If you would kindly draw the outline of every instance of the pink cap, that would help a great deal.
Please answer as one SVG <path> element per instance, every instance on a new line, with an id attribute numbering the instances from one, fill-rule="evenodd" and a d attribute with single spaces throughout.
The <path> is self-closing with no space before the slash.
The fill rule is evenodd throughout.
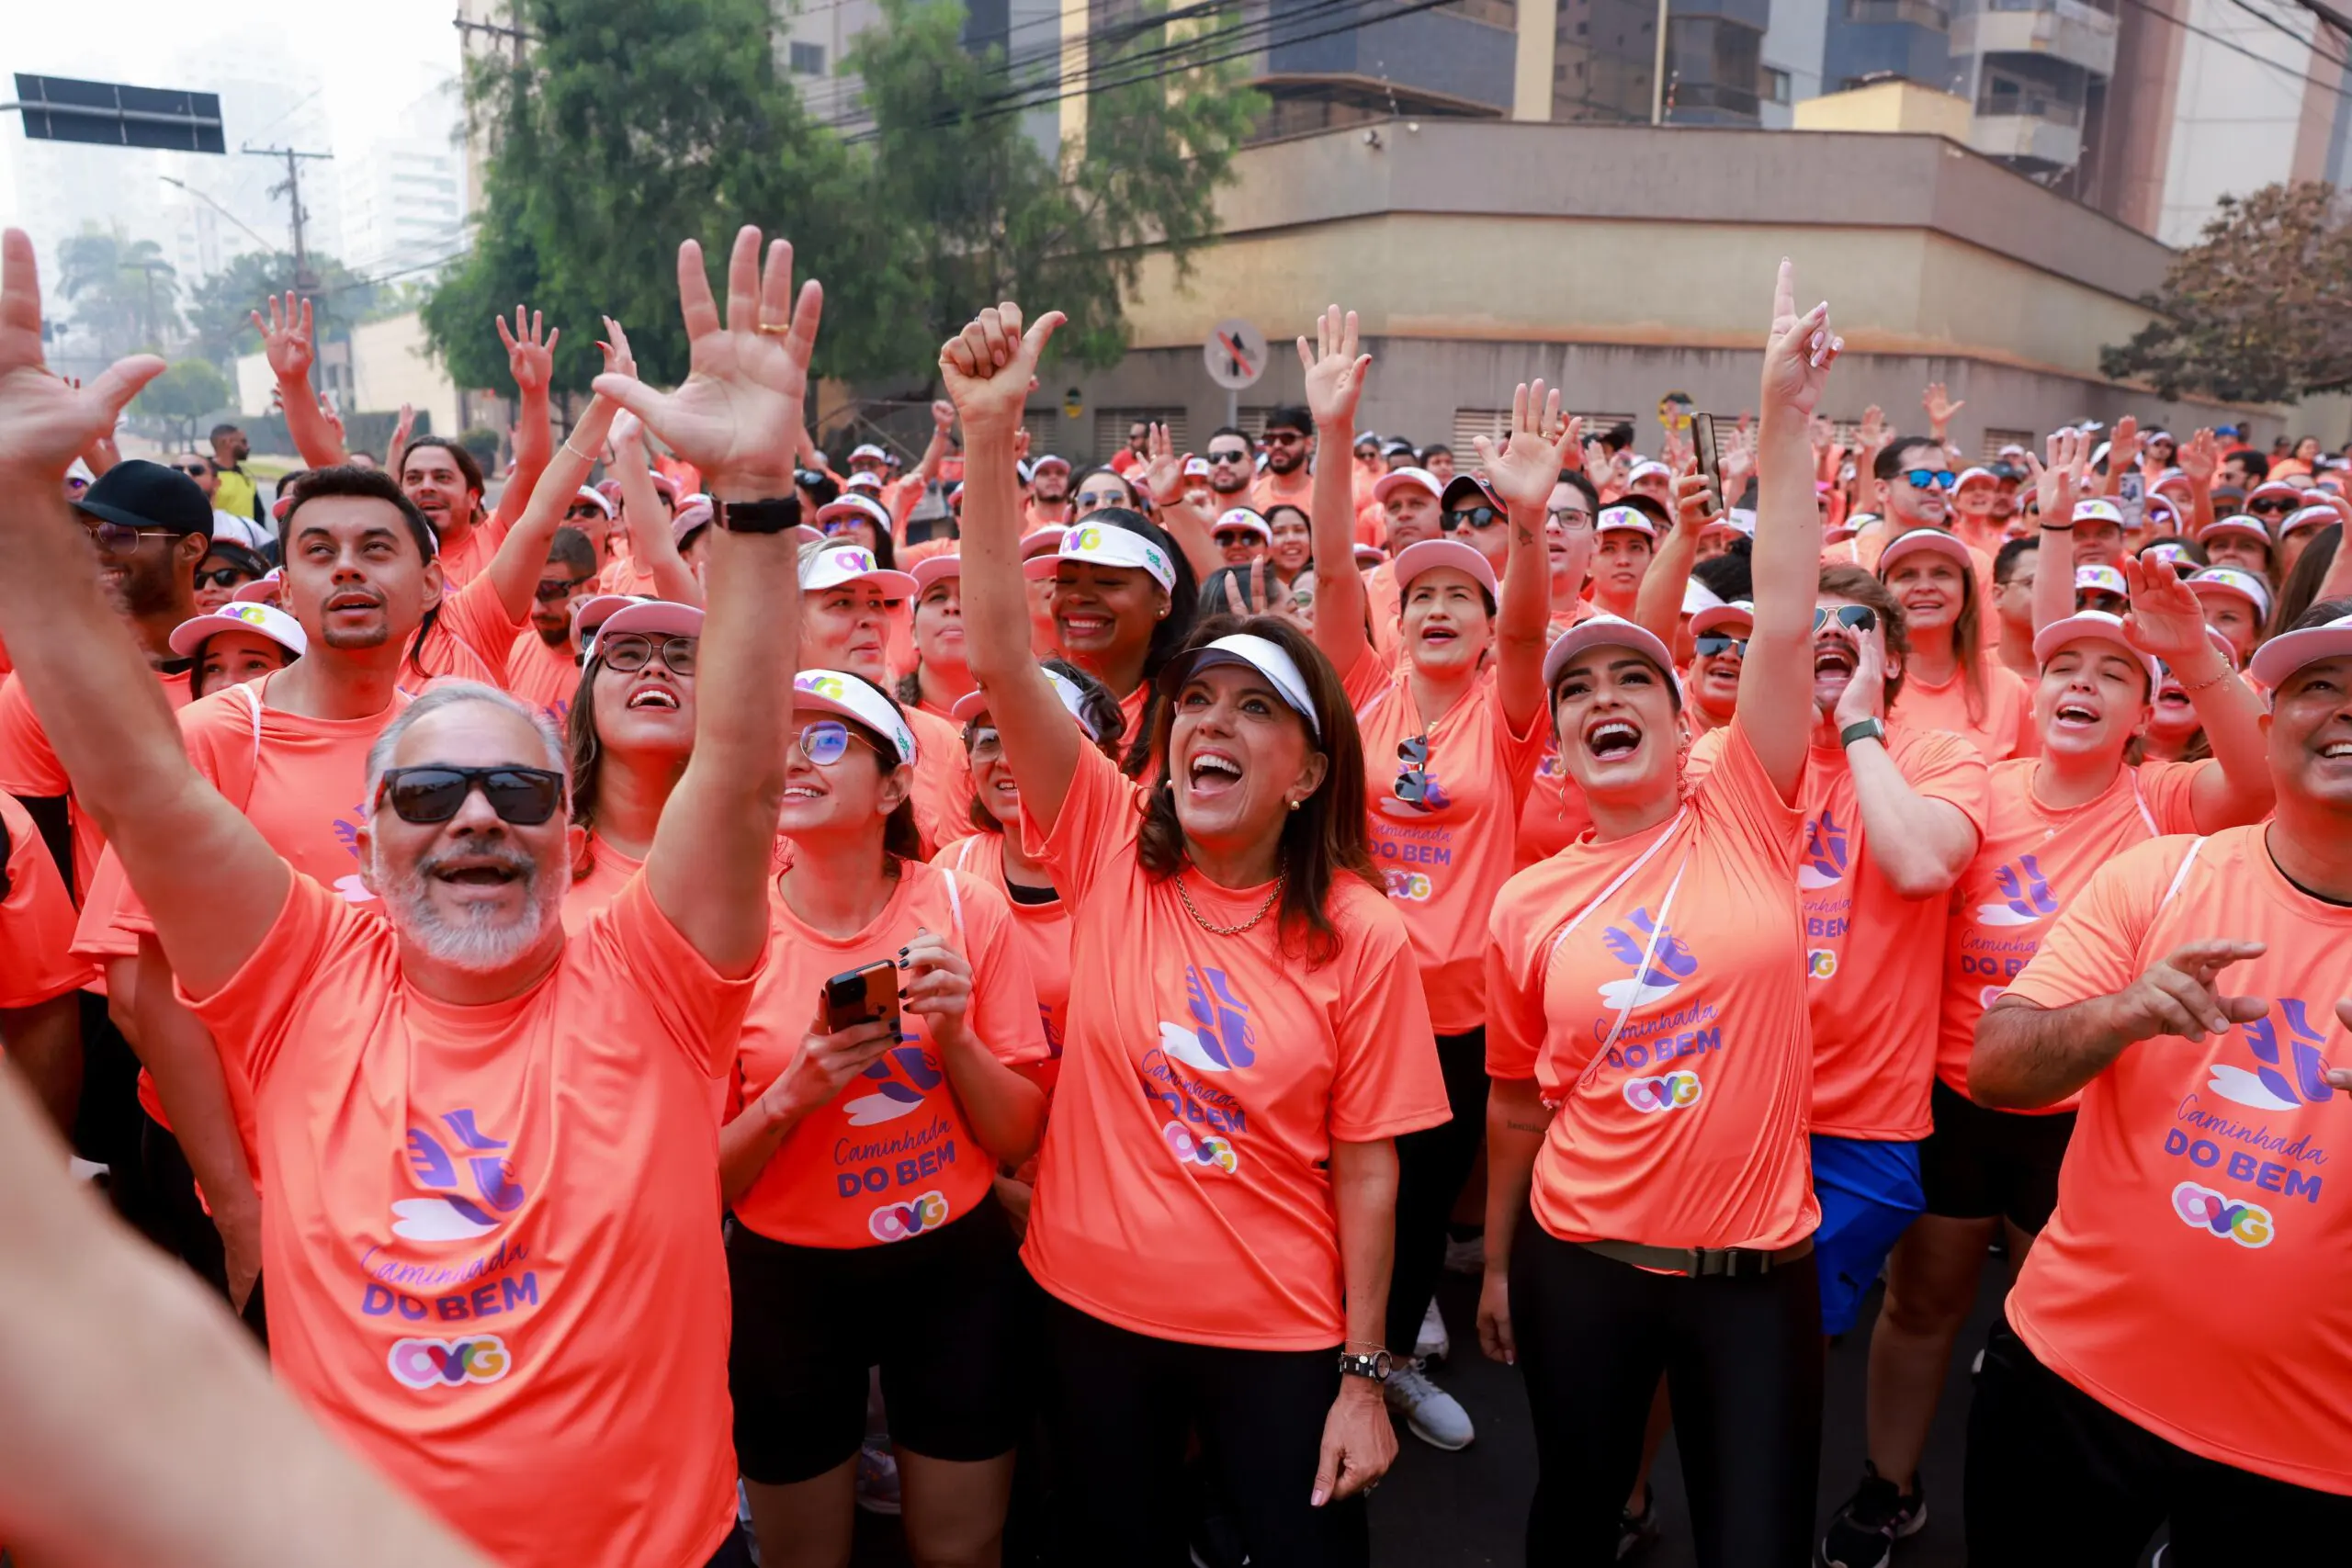
<path id="1" fill-rule="evenodd" d="M 1889 543 L 1881 555 L 1878 570 L 1882 579 L 1889 568 L 1903 557 L 1922 552 L 1938 554 L 1950 559 L 1965 571 L 1973 568 L 1973 560 L 1964 543 L 1952 534 L 1940 529 L 1922 527 L 1910 529 Z"/>
<path id="2" fill-rule="evenodd" d="M 1393 572 L 1400 592 L 1424 572 L 1442 568 L 1451 568 L 1466 573 L 1491 596 L 1499 594 L 1498 584 L 1491 564 L 1485 555 L 1473 547 L 1453 540 L 1441 539 L 1421 541 L 1407 547 L 1395 558 Z"/>
<path id="3" fill-rule="evenodd" d="M 926 557 L 912 568 L 911 574 L 916 597 L 921 597 L 934 583 L 944 579 L 960 578 L 960 557 L 955 550 Z"/>
<path id="4" fill-rule="evenodd" d="M 1409 488 L 1425 491 L 1433 502 L 1442 498 L 1445 487 L 1425 468 L 1407 466 L 1384 476 L 1373 485 L 1374 501 L 1384 503 L 1397 489 Z"/>

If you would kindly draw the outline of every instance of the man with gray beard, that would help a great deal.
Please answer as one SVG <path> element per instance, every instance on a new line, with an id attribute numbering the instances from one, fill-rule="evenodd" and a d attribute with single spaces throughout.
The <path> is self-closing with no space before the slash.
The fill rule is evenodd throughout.
<path id="1" fill-rule="evenodd" d="M 272 1354 L 281 1382 L 360 1454 L 509 1568 L 679 1568 L 748 1562 L 736 1534 L 716 1112 L 768 935 L 767 872 L 783 784 L 783 711 L 768 698 L 793 678 L 798 600 L 792 468 L 820 302 L 813 282 L 794 298 L 790 250 L 746 228 L 735 238 L 723 324 L 695 244 L 681 246 L 678 276 L 693 373 L 673 394 L 609 373 L 597 385 L 704 473 L 718 502 L 694 755 L 669 799 L 641 871 L 572 938 L 559 917 L 573 852 L 562 747 L 527 706 L 492 688 L 452 682 L 412 703 L 375 740 L 354 829 L 360 886 L 383 903 L 381 919 L 314 877 L 295 875 L 249 820 L 193 771 L 138 653 L 103 602 L 57 488 L 66 465 L 163 365 L 141 355 L 76 389 L 42 367 L 31 243 L 7 232 L 0 327 L 0 523 L 17 569 L 0 578 L 0 632 L 62 761 L 147 908 L 177 986 L 253 1096 Z"/>

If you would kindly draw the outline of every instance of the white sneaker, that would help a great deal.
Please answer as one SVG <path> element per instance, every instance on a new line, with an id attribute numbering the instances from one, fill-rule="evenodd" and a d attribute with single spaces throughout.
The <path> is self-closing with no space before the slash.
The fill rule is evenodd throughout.
<path id="1" fill-rule="evenodd" d="M 1485 1265 L 1484 1237 L 1481 1234 L 1460 1239 L 1449 1238 L 1446 1245 L 1443 1266 L 1447 1272 L 1476 1276 L 1483 1273 Z"/>
<path id="2" fill-rule="evenodd" d="M 1392 1413 L 1402 1416 L 1412 1434 L 1431 1446 L 1447 1451 L 1462 1450 L 1475 1439 L 1475 1428 L 1464 1408 L 1455 1398 L 1434 1384 L 1417 1362 L 1399 1364 L 1384 1385 L 1385 1399 Z"/>
<path id="3" fill-rule="evenodd" d="M 1450 1357 L 1450 1337 L 1437 1303 L 1432 1300 L 1428 1307 L 1422 1323 L 1418 1331 L 1415 1347 L 1415 1356 L 1423 1362 L 1443 1362 Z"/>

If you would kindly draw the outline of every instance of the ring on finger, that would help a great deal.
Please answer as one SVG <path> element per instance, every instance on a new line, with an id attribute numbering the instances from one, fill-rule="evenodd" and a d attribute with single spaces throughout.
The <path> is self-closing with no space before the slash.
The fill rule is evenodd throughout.
<path id="1" fill-rule="evenodd" d="M 763 321 L 756 324 L 755 330 L 762 334 L 781 335 L 787 334 L 791 330 L 789 321 L 780 323 Z"/>

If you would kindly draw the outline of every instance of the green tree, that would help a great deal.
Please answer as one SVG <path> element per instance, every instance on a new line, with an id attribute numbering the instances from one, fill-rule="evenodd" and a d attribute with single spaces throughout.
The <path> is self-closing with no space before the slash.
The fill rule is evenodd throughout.
<path id="1" fill-rule="evenodd" d="M 193 286 L 187 315 L 193 336 L 192 352 L 226 371 L 240 355 L 259 352 L 261 344 L 249 318 L 272 295 L 281 296 L 293 286 L 294 270 L 291 254 L 247 252 L 236 255 L 227 266 Z M 415 290 L 398 284 L 379 285 L 362 278 L 333 256 L 315 254 L 307 258 L 321 285 L 311 301 L 321 338 L 337 335 L 360 321 L 377 319 L 388 310 L 415 309 L 420 301 Z"/>
<path id="2" fill-rule="evenodd" d="M 1159 0 L 1090 35 L 1090 70 L 1081 83 L 1040 80 L 995 45 L 974 52 L 962 0 L 882 0 L 883 23 L 861 37 L 845 64 L 863 78 L 865 104 L 874 121 L 865 169 L 872 211 L 895 228 L 892 245 L 913 288 L 913 309 L 893 312 L 882 332 L 860 344 L 855 370 L 873 377 L 931 367 L 939 343 L 986 306 L 1012 297 L 1031 310 L 1060 309 L 1071 319 L 1050 350 L 1098 367 L 1117 361 L 1128 343 L 1123 305 L 1150 251 L 1165 252 L 1184 278 L 1194 252 L 1216 235 L 1216 192 L 1234 180 L 1232 154 L 1263 107 L 1237 62 L 1222 61 L 1242 13 L 1187 7 L 1183 24 L 1170 24 Z M 1087 94 L 1087 129 L 1082 146 L 1049 159 L 1027 131 L 1028 112 L 1072 90 Z"/>
<path id="3" fill-rule="evenodd" d="M 698 237 L 718 279 L 735 228 L 748 221 L 795 243 L 800 271 L 831 286 L 819 370 L 857 337 L 889 289 L 865 247 L 850 152 L 808 117 L 775 66 L 775 20 L 763 0 L 520 0 L 517 20 L 535 40 L 519 62 L 503 57 L 478 62 L 469 74 L 469 110 L 493 138 L 475 251 L 436 288 L 424 313 L 427 333 L 461 386 L 512 389 L 492 317 L 526 301 L 563 329 L 553 383 L 559 391 L 583 391 L 600 367 L 598 314 L 612 314 L 627 326 L 642 375 L 674 381 L 686 373 L 686 344 L 677 310 L 674 251 L 681 238 Z"/>
<path id="4" fill-rule="evenodd" d="M 2241 198 L 2224 197 L 2199 243 L 2181 253 L 2170 267 L 2161 291 L 2143 301 L 2160 315 L 2125 344 L 2101 349 L 2101 369 L 2109 378 L 2149 380 L 2167 400 L 2186 391 L 2205 392 L 2229 400 L 2272 401 L 2352 387 L 2352 225 L 2337 189 L 2320 181 L 2271 185 Z"/>
<path id="5" fill-rule="evenodd" d="M 213 365 L 202 359 L 190 358 L 175 363 L 144 388 L 131 406 L 131 412 L 165 426 L 174 437 L 192 444 L 201 422 L 232 404 L 232 390 L 225 378 Z"/>
<path id="6" fill-rule="evenodd" d="M 61 243 L 59 293 L 74 304 L 74 321 L 98 340 L 102 354 L 112 358 L 143 348 L 154 348 L 178 334 L 177 276 L 156 241 L 132 241 L 119 226 L 108 231 L 90 227 Z"/>

